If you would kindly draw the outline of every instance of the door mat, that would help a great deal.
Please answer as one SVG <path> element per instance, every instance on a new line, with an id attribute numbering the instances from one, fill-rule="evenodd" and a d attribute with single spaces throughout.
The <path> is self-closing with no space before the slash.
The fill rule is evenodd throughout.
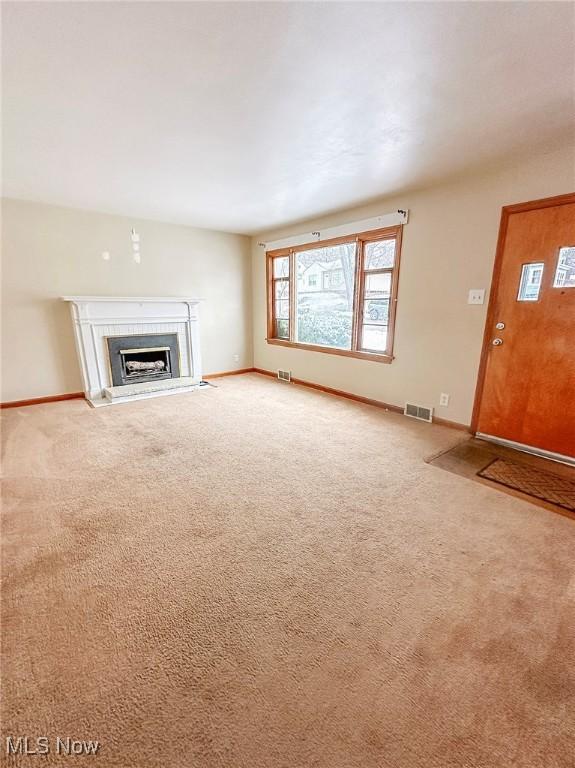
<path id="1" fill-rule="evenodd" d="M 502 458 L 497 458 L 477 473 L 478 476 L 536 498 L 561 507 L 575 513 L 575 481 L 567 478 L 541 469 Z"/>

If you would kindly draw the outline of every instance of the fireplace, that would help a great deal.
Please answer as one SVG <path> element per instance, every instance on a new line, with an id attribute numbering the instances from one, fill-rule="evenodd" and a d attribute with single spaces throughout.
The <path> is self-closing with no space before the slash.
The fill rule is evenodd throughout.
<path id="1" fill-rule="evenodd" d="M 144 296 L 123 297 L 103 296 L 67 296 L 62 298 L 69 303 L 86 399 L 95 408 L 123 402 L 191 391 L 199 387 L 202 377 L 199 311 L 199 299 L 187 297 L 166 297 Z M 127 365 L 128 361 L 148 363 L 144 366 Z M 153 367 L 149 363 L 165 363 Z M 141 350 L 153 350 L 153 355 Z"/>
<path id="2" fill-rule="evenodd" d="M 107 337 L 108 352 L 113 386 L 118 386 L 180 377 L 178 336 L 175 332 L 171 334 L 156 334 Z"/>

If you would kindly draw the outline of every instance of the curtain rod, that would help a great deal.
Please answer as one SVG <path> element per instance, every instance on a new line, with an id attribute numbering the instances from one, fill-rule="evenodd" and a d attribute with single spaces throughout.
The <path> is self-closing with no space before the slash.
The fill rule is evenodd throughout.
<path id="1" fill-rule="evenodd" d="M 394 212 L 335 226 L 325 228 L 311 232 L 299 234 L 273 241 L 265 242 L 259 242 L 258 245 L 269 250 L 274 250 L 287 247 L 307 244 L 316 240 L 325 240 L 360 232 L 365 232 L 391 226 L 407 224 L 409 211 L 405 209 L 399 209 Z"/>

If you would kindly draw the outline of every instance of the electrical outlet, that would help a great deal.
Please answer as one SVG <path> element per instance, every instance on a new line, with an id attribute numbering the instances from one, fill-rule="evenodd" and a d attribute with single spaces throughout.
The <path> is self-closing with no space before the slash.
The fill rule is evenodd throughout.
<path id="1" fill-rule="evenodd" d="M 240 355 L 236 354 L 233 356 L 234 362 L 239 362 L 239 356 Z"/>
<path id="2" fill-rule="evenodd" d="M 450 394 L 442 393 L 440 395 L 439 405 L 445 407 L 449 405 L 449 395 Z"/>
<path id="3" fill-rule="evenodd" d="M 484 304 L 485 293 L 485 289 L 470 289 L 468 295 L 468 304 L 480 305 Z"/>

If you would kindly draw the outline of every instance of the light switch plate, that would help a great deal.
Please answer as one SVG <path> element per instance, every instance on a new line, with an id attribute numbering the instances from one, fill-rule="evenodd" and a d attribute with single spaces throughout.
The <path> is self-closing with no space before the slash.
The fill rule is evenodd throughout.
<path id="1" fill-rule="evenodd" d="M 470 289 L 468 295 L 468 304 L 473 304 L 480 305 L 484 304 L 485 293 L 485 289 Z"/>

